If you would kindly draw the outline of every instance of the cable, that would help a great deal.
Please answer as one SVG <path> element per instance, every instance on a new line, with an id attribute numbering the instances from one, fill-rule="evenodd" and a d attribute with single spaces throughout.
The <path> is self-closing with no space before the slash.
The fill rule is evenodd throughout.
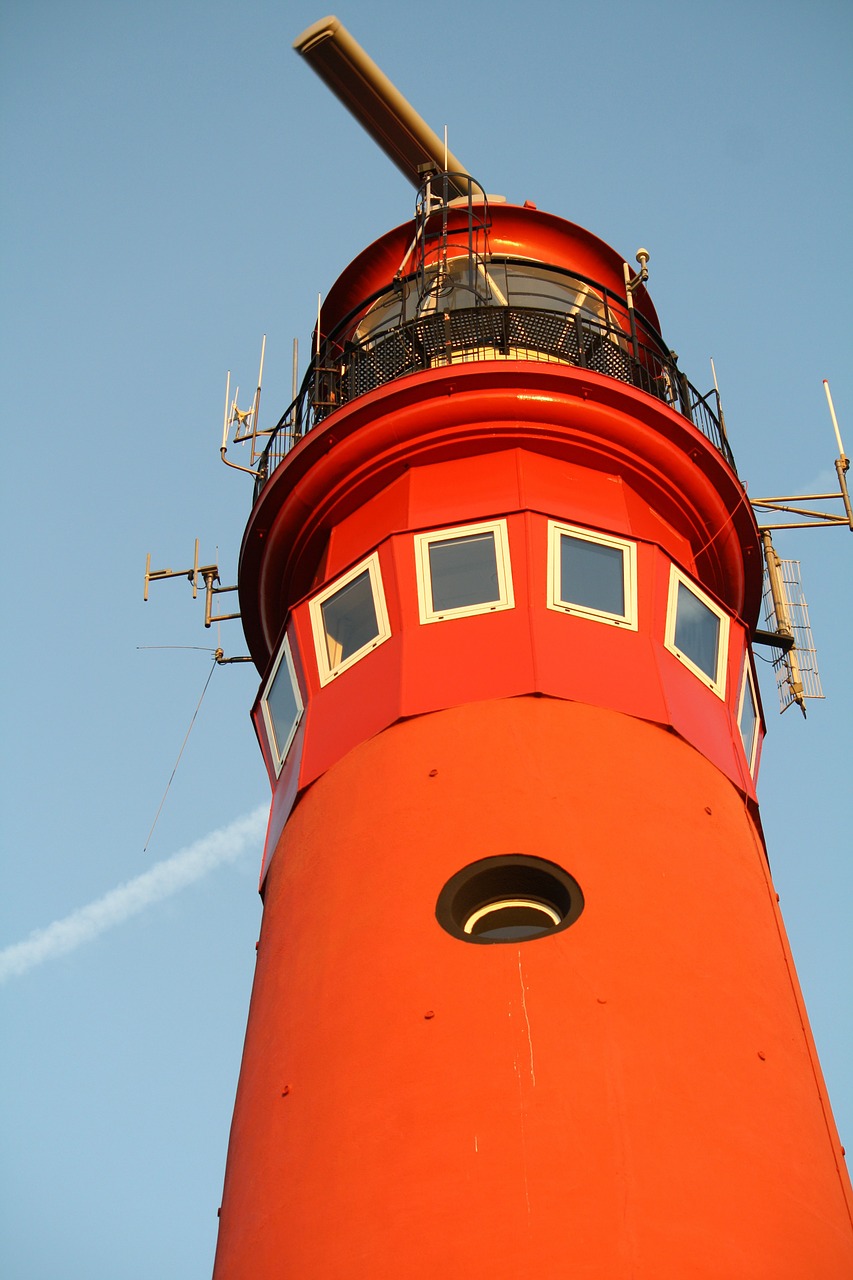
<path id="1" fill-rule="evenodd" d="M 176 772 L 205 695 L 217 663 L 214 661 L 212 665 L 179 752 L 169 780 L 143 848 L 143 853 L 146 852 Z"/>
<path id="2" fill-rule="evenodd" d="M 136 646 L 137 651 L 144 650 L 158 650 L 162 649 L 185 650 L 201 651 L 211 653 L 216 652 L 212 647 L 200 646 L 155 645 L 146 645 L 144 646 Z"/>
<path id="3" fill-rule="evenodd" d="M 705 552 L 716 539 L 729 525 L 733 523 L 734 518 L 741 505 L 749 501 L 746 489 L 744 486 L 741 496 L 723 523 L 711 537 L 694 554 L 694 558 L 698 560 L 698 557 Z"/>

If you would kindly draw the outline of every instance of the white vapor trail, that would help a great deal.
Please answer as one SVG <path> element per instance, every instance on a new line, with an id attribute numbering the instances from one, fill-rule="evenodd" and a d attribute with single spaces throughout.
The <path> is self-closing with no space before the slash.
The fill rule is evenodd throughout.
<path id="1" fill-rule="evenodd" d="M 33 932 L 24 940 L 0 950 L 0 984 L 49 960 L 67 954 L 142 911 L 150 905 L 166 898 L 202 878 L 217 866 L 236 860 L 250 845 L 263 839 L 269 806 L 261 806 L 251 813 L 200 839 L 149 870 L 63 918 Z"/>

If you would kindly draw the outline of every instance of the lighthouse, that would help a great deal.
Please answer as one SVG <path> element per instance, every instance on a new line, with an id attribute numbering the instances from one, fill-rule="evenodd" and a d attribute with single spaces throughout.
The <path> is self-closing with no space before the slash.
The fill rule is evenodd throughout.
<path id="1" fill-rule="evenodd" d="M 752 652 L 762 587 L 761 541 L 715 396 L 701 396 L 678 365 L 647 290 L 645 250 L 630 264 L 590 232 L 550 213 L 491 197 L 394 94 L 339 24 L 324 23 L 297 42 L 343 98 L 361 101 L 369 128 L 418 189 L 414 219 L 380 236 L 332 283 L 321 308 L 307 377 L 263 451 L 239 565 L 240 612 L 260 684 L 253 715 L 273 794 L 261 879 L 264 913 L 220 1214 L 215 1280 L 562 1276 L 797 1280 L 853 1274 L 850 1187 L 769 871 L 756 800 L 763 720 Z"/>

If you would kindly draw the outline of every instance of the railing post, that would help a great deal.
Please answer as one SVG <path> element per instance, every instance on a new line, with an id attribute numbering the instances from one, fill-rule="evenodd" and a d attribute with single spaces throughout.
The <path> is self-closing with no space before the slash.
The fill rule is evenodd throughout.
<path id="1" fill-rule="evenodd" d="M 399 377 L 430 367 L 432 354 L 443 352 L 449 363 L 457 350 L 471 350 L 475 359 L 484 347 L 510 354 L 515 320 L 527 317 L 539 335 L 537 348 L 587 369 L 592 364 L 607 376 L 621 378 L 677 410 L 710 440 L 735 470 L 718 391 L 715 412 L 707 397 L 701 397 L 678 367 L 674 351 L 667 357 L 639 343 L 639 327 L 645 323 L 631 308 L 631 352 L 625 351 L 626 330 L 614 323 L 613 313 L 605 298 L 605 323 L 585 312 L 560 310 L 559 338 L 551 323 L 557 313 L 548 309 L 514 308 L 507 304 L 470 308 L 471 329 L 467 322 L 455 329 L 452 312 L 438 312 L 401 322 L 357 343 L 327 338 L 316 348 L 300 392 L 274 430 L 262 456 L 256 496 L 288 451 L 309 431 L 342 404 Z M 381 346 L 393 342 L 401 345 L 402 359 L 382 358 Z M 566 337 L 574 332 L 576 353 L 572 351 Z M 627 372 L 613 372 L 628 362 Z M 614 352 L 621 360 L 614 365 Z"/>
<path id="2" fill-rule="evenodd" d="M 579 312 L 575 312 L 573 317 L 576 330 L 578 345 L 578 360 L 581 367 L 586 368 L 587 364 L 585 346 L 585 334 L 582 320 Z"/>
<path id="3" fill-rule="evenodd" d="M 690 393 L 690 385 L 685 375 L 676 367 L 675 371 L 682 414 L 691 422 L 695 424 L 691 402 Z"/>

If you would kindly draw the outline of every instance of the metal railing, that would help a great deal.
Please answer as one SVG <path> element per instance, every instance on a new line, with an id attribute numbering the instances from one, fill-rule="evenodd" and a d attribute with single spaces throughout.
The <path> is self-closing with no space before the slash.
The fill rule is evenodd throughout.
<path id="1" fill-rule="evenodd" d="M 656 341 L 641 341 L 635 326 L 633 334 L 609 320 L 581 310 L 571 313 L 529 307 L 481 305 L 462 309 L 433 311 L 357 341 L 329 339 L 320 344 L 298 395 L 277 424 L 261 457 L 255 496 L 296 443 L 339 408 L 376 389 L 408 375 L 426 370 L 477 361 L 523 360 L 585 368 L 639 388 L 682 414 L 715 446 L 734 470 L 736 465 L 725 432 L 717 389 L 701 395 L 678 368 L 675 359 Z"/>

